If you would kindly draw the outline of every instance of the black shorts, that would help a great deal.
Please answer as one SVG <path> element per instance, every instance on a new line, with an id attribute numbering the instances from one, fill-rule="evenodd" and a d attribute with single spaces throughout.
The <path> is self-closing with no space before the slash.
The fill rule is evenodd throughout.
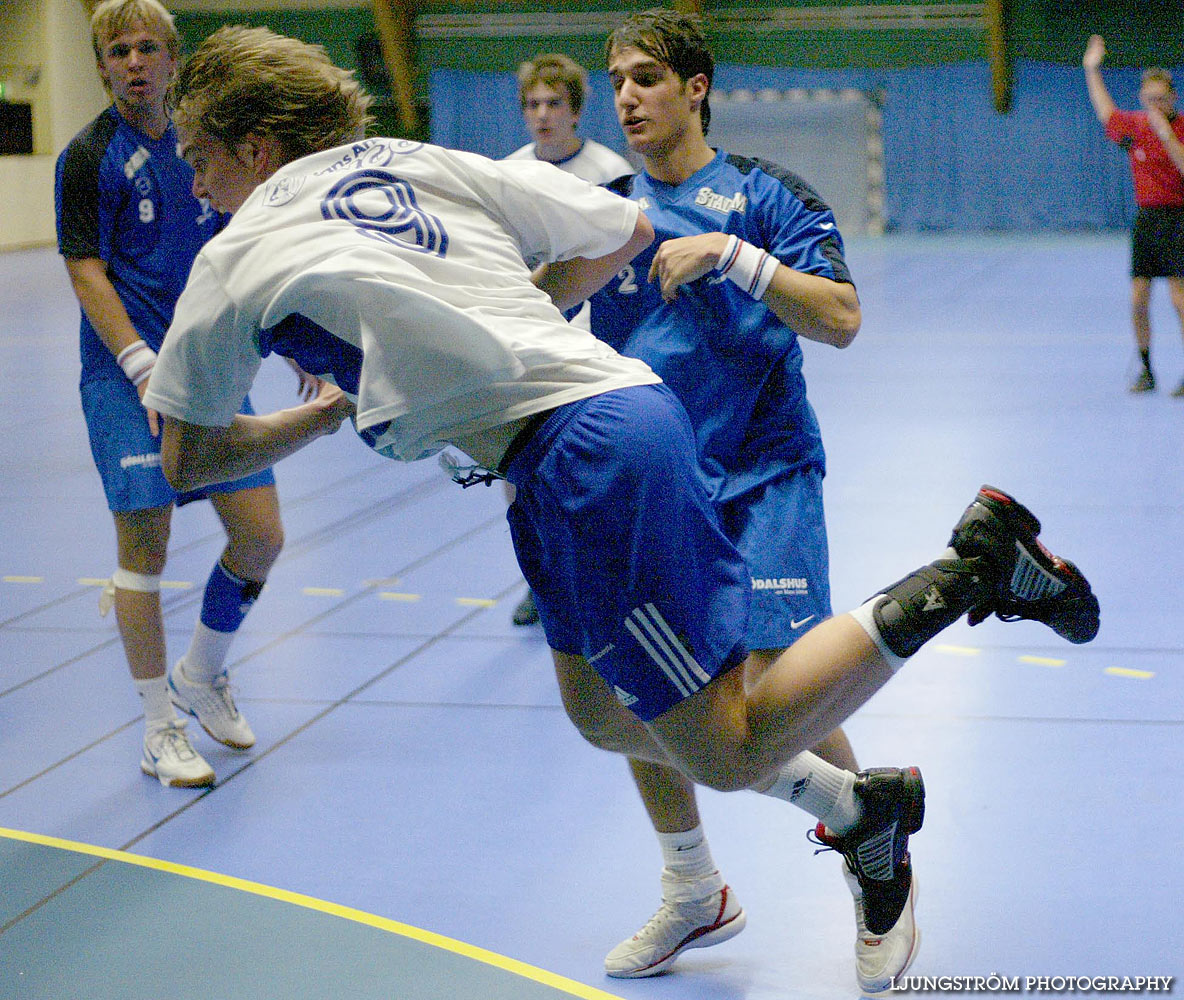
<path id="1" fill-rule="evenodd" d="M 1137 278 L 1184 277 L 1184 207 L 1139 207 L 1132 232 L 1131 249 L 1131 276 Z"/>

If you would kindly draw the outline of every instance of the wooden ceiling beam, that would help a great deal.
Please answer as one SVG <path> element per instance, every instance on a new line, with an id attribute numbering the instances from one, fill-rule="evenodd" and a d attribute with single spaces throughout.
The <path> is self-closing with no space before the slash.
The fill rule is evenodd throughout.
<path id="1" fill-rule="evenodd" d="M 372 0 L 373 14 L 386 66 L 392 82 L 392 91 L 401 127 L 411 136 L 418 135 L 421 127 L 415 94 L 415 66 L 413 48 L 413 26 L 416 4 L 411 0 Z"/>
<path id="2" fill-rule="evenodd" d="M 988 57 L 991 73 L 993 107 L 1000 114 L 1008 113 L 1011 109 L 1014 83 L 1013 62 L 1007 38 L 1007 12 L 1005 0 L 986 0 L 984 7 L 984 18 L 987 31 Z"/>

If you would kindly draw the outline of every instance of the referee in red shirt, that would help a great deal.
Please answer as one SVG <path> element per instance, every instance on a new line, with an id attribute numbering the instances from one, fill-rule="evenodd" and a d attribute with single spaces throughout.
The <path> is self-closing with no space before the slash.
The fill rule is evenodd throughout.
<path id="1" fill-rule="evenodd" d="M 1153 68 L 1144 71 L 1139 95 L 1144 111 L 1119 111 L 1103 82 L 1100 68 L 1106 53 L 1103 37 L 1092 35 L 1082 59 L 1090 100 L 1109 137 L 1127 151 L 1133 175 L 1137 212 L 1132 234 L 1131 297 L 1133 331 L 1143 366 L 1130 388 L 1132 392 L 1150 392 L 1157 386 L 1150 362 L 1150 333 L 1149 304 L 1152 278 L 1164 277 L 1168 282 L 1172 301 L 1184 332 L 1184 118 L 1175 109 L 1176 92 L 1169 71 Z M 1184 380 L 1171 395 L 1184 398 Z"/>

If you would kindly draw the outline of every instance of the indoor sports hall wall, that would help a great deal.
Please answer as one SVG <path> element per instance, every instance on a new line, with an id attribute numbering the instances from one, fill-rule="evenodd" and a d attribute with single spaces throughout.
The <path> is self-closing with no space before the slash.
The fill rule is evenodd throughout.
<path id="1" fill-rule="evenodd" d="M 1121 107 L 1135 107 L 1139 67 L 1155 62 L 1174 67 L 1184 79 L 1184 33 L 1179 3 L 1085 3 L 1062 0 L 1010 0 L 1007 48 L 1015 59 L 1012 110 L 1002 115 L 994 111 L 983 3 L 931 0 L 870 3 L 806 0 L 793 4 L 705 0 L 720 65 L 716 83 L 723 91 L 857 88 L 883 102 L 884 224 L 889 230 L 1048 230 L 1128 226 L 1133 208 L 1123 153 L 1106 143 L 1089 107 L 1078 61 L 1090 31 L 1105 33 L 1110 49 L 1105 77 Z M 513 69 L 521 59 L 540 51 L 563 50 L 592 68 L 602 64 L 604 36 L 625 10 L 648 6 L 648 0 L 567 0 L 558 7 L 547 0 L 421 0 L 415 35 L 416 92 L 434 141 L 499 156 L 527 141 L 517 106 Z M 7 77 L 10 93 L 33 102 L 36 145 L 33 156 L 0 156 L 0 248 L 53 242 L 52 161 L 71 136 L 102 107 L 103 94 L 93 70 L 82 0 L 4 0 L 0 5 L 0 83 Z M 188 49 L 223 23 L 262 24 L 325 46 L 335 61 L 358 71 L 378 99 L 379 129 L 398 133 L 370 0 L 174 0 L 170 3 Z M 598 72 L 585 120 L 585 133 L 622 149 L 604 73 Z M 826 188 L 812 165 L 806 179 Z M 794 165 L 789 141 L 785 159 Z"/>
<path id="2" fill-rule="evenodd" d="M 851 87 L 876 93 L 883 102 L 884 222 L 888 230 L 1053 230 L 1129 226 L 1133 211 L 1128 169 L 1121 151 L 1106 142 L 1089 106 L 1079 63 L 1085 40 L 1093 30 L 1106 34 L 1112 53 L 1105 77 L 1121 106 L 1135 106 L 1139 66 L 1155 61 L 1184 66 L 1184 41 L 1178 5 L 1128 2 L 1078 4 L 1063 0 L 1010 0 L 1007 45 L 1015 60 L 1011 111 L 1002 115 L 994 111 L 983 4 L 944 0 L 869 4 L 808 0 L 794 4 L 707 0 L 712 39 L 721 63 L 715 84 L 726 92 Z M 562 3 L 420 2 L 416 26 L 417 83 L 434 142 L 500 157 L 528 140 L 520 119 L 512 68 L 538 51 L 565 51 L 592 69 L 603 65 L 603 38 L 625 9 L 650 5 L 606 0 L 574 0 Z M 240 11 L 238 19 L 323 42 L 337 61 L 358 68 L 376 90 L 385 83 L 376 62 L 370 4 L 327 11 Z M 623 151 L 604 73 L 593 73 L 593 92 L 584 119 L 584 133 Z M 177 19 L 188 40 L 194 42 L 230 15 L 180 13 Z M 389 128 L 392 119 L 380 106 L 380 123 Z M 771 30 L 761 21 L 777 20 L 785 29 Z M 824 178 L 806 177 L 822 189 Z"/>
<path id="3" fill-rule="evenodd" d="M 33 153 L 29 155 L 0 155 L 0 250 L 48 243 L 54 240 L 53 178 L 56 155 L 85 123 L 101 110 L 106 97 L 94 69 L 87 18 L 78 0 L 0 0 L 0 79 L 8 99 L 29 104 L 33 110 Z"/>
<path id="4" fill-rule="evenodd" d="M 898 70 L 800 70 L 724 65 L 717 68 L 715 86 L 725 91 L 806 88 L 853 88 L 882 92 L 886 223 L 889 230 L 1045 230 L 1128 226 L 1134 210 L 1125 155 L 1106 140 L 1089 104 L 1080 68 L 1023 60 L 1016 63 L 1013 105 L 1009 115 L 996 114 L 991 106 L 990 74 L 985 61 Z M 528 140 L 520 121 L 513 75 L 438 69 L 431 74 L 432 141 L 500 157 Z M 621 149 L 606 76 L 600 72 L 592 77 L 593 93 L 584 121 L 584 133 Z M 1105 78 L 1120 106 L 1136 106 L 1139 72 L 1108 69 Z"/>

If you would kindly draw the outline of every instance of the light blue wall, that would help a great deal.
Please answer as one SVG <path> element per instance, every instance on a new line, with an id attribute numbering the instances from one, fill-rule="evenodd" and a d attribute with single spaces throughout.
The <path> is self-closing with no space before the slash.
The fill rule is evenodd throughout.
<path id="1" fill-rule="evenodd" d="M 846 87 L 883 90 L 887 223 L 894 230 L 1058 230 L 1082 228 L 1126 228 L 1133 217 L 1133 195 L 1125 153 L 1105 139 L 1087 98 L 1081 68 L 1023 61 L 1016 64 L 1013 109 L 1008 115 L 996 115 L 991 106 L 989 69 L 985 63 L 966 63 L 907 70 L 800 70 L 722 65 L 717 67 L 715 85 L 722 90 Z M 437 71 L 431 74 L 432 134 L 435 142 L 499 157 L 528 141 L 518 108 L 516 86 L 512 74 Z M 605 74 L 595 72 L 581 132 L 623 151 Z M 1106 70 L 1106 82 L 1120 107 L 1136 107 L 1140 72 L 1132 69 Z"/>

